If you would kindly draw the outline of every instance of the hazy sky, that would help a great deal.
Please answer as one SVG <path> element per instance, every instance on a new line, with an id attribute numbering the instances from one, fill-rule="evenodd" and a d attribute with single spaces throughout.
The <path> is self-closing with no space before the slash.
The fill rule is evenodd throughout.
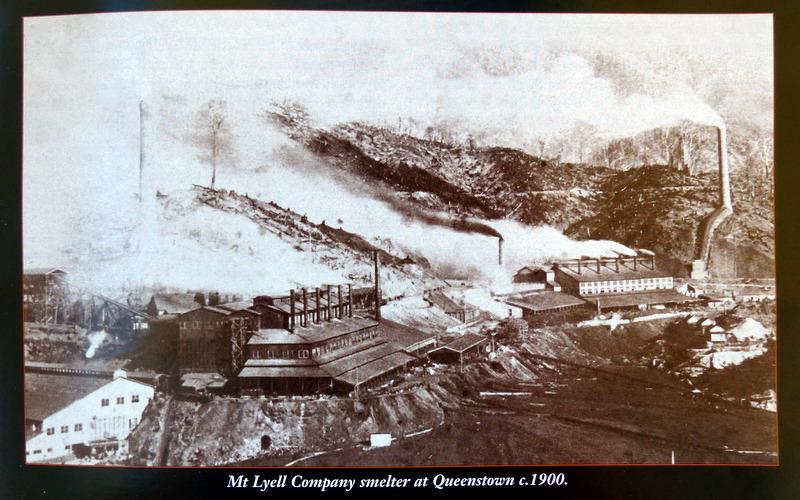
<path id="1" fill-rule="evenodd" d="M 743 91 L 742 106 L 726 95 L 719 98 L 731 106 L 718 110 L 724 118 L 746 108 L 748 89 L 772 89 L 772 18 L 768 15 L 538 15 L 333 13 L 311 12 L 187 12 L 183 13 L 133 13 L 27 18 L 24 27 L 24 228 L 26 248 L 66 243 L 81 217 L 110 218 L 109 212 L 125 209 L 136 184 L 139 136 L 138 103 L 144 100 L 159 123 L 151 129 L 151 157 L 157 158 L 161 149 L 163 179 L 153 179 L 150 187 L 197 181 L 182 174 L 199 166 L 199 159 L 181 142 L 200 103 L 212 98 L 227 99 L 237 131 L 237 158 L 243 168 L 254 168 L 282 141 L 266 132 L 257 114 L 267 102 L 289 98 L 306 106 L 313 118 L 323 125 L 355 120 L 395 123 L 398 117 L 413 118 L 423 125 L 445 123 L 467 131 L 488 132 L 500 142 L 521 143 L 565 129 L 579 120 L 594 124 L 603 134 L 623 134 L 687 117 L 710 124 L 716 120 L 705 81 L 725 82 L 736 96 Z M 619 81 L 597 74 L 588 57 L 601 52 L 642 71 L 631 90 L 622 93 Z M 675 61 L 686 56 L 701 58 L 714 74 L 699 79 Z M 771 119 L 771 109 L 755 112 Z"/>

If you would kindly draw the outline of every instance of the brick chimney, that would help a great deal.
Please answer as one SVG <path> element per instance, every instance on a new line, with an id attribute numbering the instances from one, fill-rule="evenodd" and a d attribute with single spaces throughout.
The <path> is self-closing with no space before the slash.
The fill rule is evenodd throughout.
<path id="1" fill-rule="evenodd" d="M 295 330 L 295 316 L 296 312 L 295 305 L 295 290 L 291 288 L 289 298 L 290 306 L 289 327 L 289 331 L 293 333 Z"/>

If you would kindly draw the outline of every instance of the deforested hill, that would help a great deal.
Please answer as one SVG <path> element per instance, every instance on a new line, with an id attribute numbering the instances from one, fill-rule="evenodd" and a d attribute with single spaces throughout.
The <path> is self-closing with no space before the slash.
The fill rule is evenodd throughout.
<path id="1" fill-rule="evenodd" d="M 304 145 L 326 163 L 382 185 L 421 207 L 486 218 L 509 218 L 531 225 L 551 225 L 578 239 L 610 239 L 629 246 L 652 249 L 662 256 L 661 264 L 678 276 L 687 276 L 687 265 L 694 257 L 698 240 L 698 229 L 704 217 L 714 209 L 718 198 L 716 172 L 687 173 L 662 165 L 648 165 L 619 170 L 585 164 L 564 163 L 539 158 L 517 149 L 500 147 L 481 147 L 449 141 L 425 139 L 388 128 L 359 123 L 348 123 L 325 129 L 314 126 L 301 107 L 286 104 L 273 107 L 269 114 L 271 120 L 292 139 Z M 715 234 L 710 265 L 717 276 L 770 277 L 774 274 L 773 212 L 771 196 L 754 192 L 746 177 L 733 175 L 734 215 L 722 224 Z"/>
<path id="2" fill-rule="evenodd" d="M 334 166 L 389 187 L 400 195 L 424 207 L 486 218 L 510 218 L 532 225 L 546 224 L 563 229 L 591 213 L 590 195 L 599 181 L 611 172 L 606 168 L 562 163 L 540 159 L 517 149 L 494 147 L 478 147 L 422 138 L 363 123 L 348 123 L 327 130 L 314 127 L 301 107 L 281 104 L 270 111 L 270 117 L 285 133 Z"/>
<path id="3" fill-rule="evenodd" d="M 692 260 L 697 250 L 700 223 L 714 208 L 718 200 L 716 172 L 693 176 L 662 166 L 644 166 L 614 173 L 603 182 L 594 199 L 594 214 L 569 227 L 566 232 L 574 237 L 611 238 L 630 246 L 652 249 L 662 256 L 661 264 L 679 276 L 686 275 L 686 264 Z M 734 214 L 719 227 L 715 234 L 712 248 L 711 265 L 717 276 L 734 277 L 771 277 L 774 272 L 773 212 L 770 201 L 762 198 L 753 199 L 748 194 L 744 179 L 733 178 Z"/>

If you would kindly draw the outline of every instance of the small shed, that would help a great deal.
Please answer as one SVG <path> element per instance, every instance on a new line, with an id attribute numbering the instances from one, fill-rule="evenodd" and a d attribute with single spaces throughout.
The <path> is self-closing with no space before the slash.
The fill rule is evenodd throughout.
<path id="1" fill-rule="evenodd" d="M 438 363 L 450 363 L 457 362 L 461 363 L 479 356 L 481 349 L 487 341 L 487 337 L 472 333 L 467 333 L 461 337 L 445 345 L 430 351 L 428 355 L 431 360 Z"/>

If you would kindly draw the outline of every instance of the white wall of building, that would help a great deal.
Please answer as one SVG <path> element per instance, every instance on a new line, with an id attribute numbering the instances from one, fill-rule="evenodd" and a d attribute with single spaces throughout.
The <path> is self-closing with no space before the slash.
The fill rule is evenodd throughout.
<path id="1" fill-rule="evenodd" d="M 26 460 L 30 462 L 42 461 L 60 457 L 69 454 L 73 445 L 101 440 L 106 441 L 124 439 L 138 423 L 145 408 L 154 395 L 154 388 L 147 384 L 122 377 L 113 380 L 93 392 L 45 418 L 42 423 L 42 432 L 26 442 Z"/>
<path id="2" fill-rule="evenodd" d="M 647 278 L 624 280 L 598 281 L 588 282 L 580 282 L 579 287 L 579 293 L 582 295 L 590 295 L 604 293 L 618 293 L 655 290 L 668 289 L 672 289 L 674 285 L 672 277 L 658 277 L 656 278 Z"/>

